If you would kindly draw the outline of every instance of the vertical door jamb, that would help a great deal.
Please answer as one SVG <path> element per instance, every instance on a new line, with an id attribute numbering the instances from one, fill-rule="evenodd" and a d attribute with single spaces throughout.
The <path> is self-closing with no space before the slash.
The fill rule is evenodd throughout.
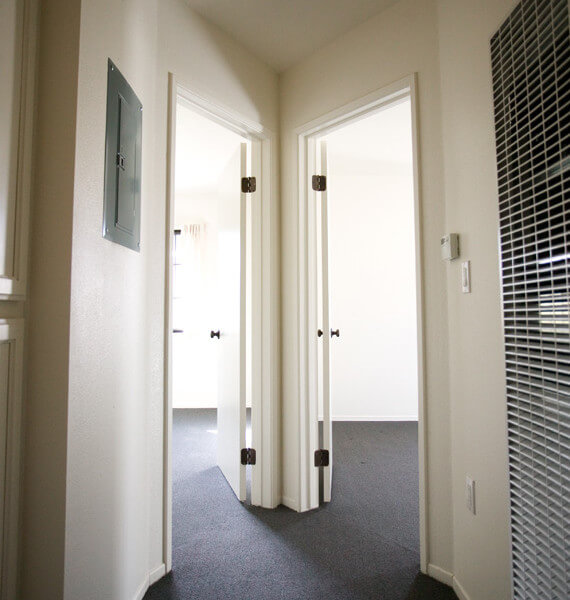
<path id="1" fill-rule="evenodd" d="M 168 79 L 167 136 L 167 157 L 165 224 L 165 284 L 164 379 L 163 442 L 163 558 L 166 574 L 172 570 L 172 307 L 172 289 L 173 267 L 171 258 L 173 251 L 174 199 L 175 181 L 176 118 L 177 110 L 177 86 L 174 74 L 169 72 Z"/>
<path id="2" fill-rule="evenodd" d="M 318 194 L 320 198 L 321 257 L 322 265 L 321 279 L 322 283 L 321 297 L 322 307 L 322 321 L 321 325 L 323 333 L 322 340 L 322 383 L 323 415 L 323 429 L 322 448 L 329 451 L 329 464 L 323 468 L 323 502 L 330 502 L 331 496 L 333 461 L 330 375 L 331 337 L 330 306 L 329 263 L 328 198 L 326 185 L 324 190 Z M 320 165 L 319 174 L 328 177 L 327 160 L 327 148 L 325 140 L 319 142 L 319 159 Z"/>
<path id="3" fill-rule="evenodd" d="M 262 186 L 258 185 L 256 191 L 249 195 L 251 222 L 251 280 L 251 315 L 247 315 L 251 318 L 252 364 L 261 366 L 263 361 L 262 312 L 263 301 L 262 294 L 263 273 L 262 268 L 262 236 L 263 232 L 262 209 L 263 196 Z M 251 413 L 252 439 L 252 446 L 261 457 L 264 453 L 262 392 L 263 381 L 262 368 L 251 368 L 252 386 L 252 409 Z M 248 175 L 255 176 L 259 181 L 262 170 L 262 141 L 255 139 L 251 139 L 251 163 Z M 251 503 L 256 506 L 262 505 L 263 497 L 263 470 L 260 464 L 260 468 L 252 468 Z"/>

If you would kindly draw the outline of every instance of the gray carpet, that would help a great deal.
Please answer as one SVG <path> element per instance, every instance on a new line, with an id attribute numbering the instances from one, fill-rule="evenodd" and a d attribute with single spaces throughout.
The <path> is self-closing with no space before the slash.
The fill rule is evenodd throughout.
<path id="1" fill-rule="evenodd" d="M 417 442 L 417 423 L 336 422 L 333 426 L 335 460 L 332 502 L 315 511 L 299 514 L 283 507 L 267 510 L 243 505 L 238 502 L 216 465 L 216 419 L 214 410 L 175 410 L 173 428 L 173 572 L 152 586 L 145 596 L 145 600 L 355 600 L 366 599 L 389 600 L 457 600 L 450 589 L 419 573 Z"/>

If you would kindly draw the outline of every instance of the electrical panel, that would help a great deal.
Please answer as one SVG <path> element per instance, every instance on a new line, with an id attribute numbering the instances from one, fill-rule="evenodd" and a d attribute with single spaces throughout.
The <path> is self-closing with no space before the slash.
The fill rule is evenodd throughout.
<path id="1" fill-rule="evenodd" d="M 140 251 L 141 169 L 142 115 L 142 105 L 131 87 L 110 59 L 108 63 L 108 72 L 105 171 L 103 237 L 133 250 Z"/>

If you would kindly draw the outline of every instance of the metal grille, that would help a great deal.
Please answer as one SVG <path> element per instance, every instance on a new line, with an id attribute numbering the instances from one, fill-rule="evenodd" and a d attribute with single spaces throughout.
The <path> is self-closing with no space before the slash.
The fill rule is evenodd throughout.
<path id="1" fill-rule="evenodd" d="M 570 195 L 570 49 L 568 14 L 568 0 L 522 0 L 491 40 L 499 196 L 502 282 L 505 339 L 512 545 L 513 596 L 517 599 L 569 599 L 570 537 L 570 359 L 569 329 Z"/>

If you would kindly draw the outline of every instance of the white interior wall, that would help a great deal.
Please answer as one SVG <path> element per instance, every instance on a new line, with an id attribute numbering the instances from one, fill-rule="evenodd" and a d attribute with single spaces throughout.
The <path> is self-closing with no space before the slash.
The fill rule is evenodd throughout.
<path id="1" fill-rule="evenodd" d="M 417 341 L 415 239 L 411 106 L 408 100 L 344 127 L 326 136 L 328 160 L 327 186 L 329 214 L 329 274 L 331 328 L 340 330 L 340 338 L 331 338 L 331 407 L 333 420 L 418 420 Z"/>
<path id="2" fill-rule="evenodd" d="M 507 454 L 505 369 L 503 343 L 498 248 L 498 202 L 490 50 L 490 38 L 515 5 L 516 0 L 485 0 L 475 3 L 468 0 L 438 0 L 438 7 L 445 172 L 446 230 L 460 233 L 461 258 L 447 265 L 448 304 L 450 364 L 449 368 L 452 428 L 452 483 L 454 550 L 454 574 L 471 600 L 507 600 L 510 596 L 509 504 Z M 465 498 L 465 478 L 469 474 L 476 482 L 477 515 L 473 515 L 467 510 Z M 472 293 L 461 293 L 461 260 L 471 260 Z"/>
<path id="3" fill-rule="evenodd" d="M 181 84 L 275 131 L 277 122 L 277 77 L 269 68 L 191 11 L 183 0 L 46 0 L 42 1 L 41 64 L 36 178 L 38 194 L 34 203 L 30 321 L 30 384 L 28 393 L 23 581 L 24 597 L 50 600 L 142 597 L 147 585 L 164 572 L 163 537 L 165 194 L 167 133 L 168 72 L 174 72 Z M 140 255 L 101 238 L 107 63 L 110 56 L 143 102 L 142 218 Z M 272 247 L 272 274 L 277 259 Z"/>
<path id="4" fill-rule="evenodd" d="M 296 333 L 298 329 L 298 226 L 297 203 L 298 143 L 296 129 L 316 118 L 412 73 L 417 73 L 421 168 L 420 176 L 422 255 L 423 264 L 426 373 L 425 377 L 427 433 L 428 508 L 429 546 L 427 552 L 429 562 L 450 573 L 453 567 L 449 396 L 448 392 L 446 272 L 439 255 L 439 240 L 445 225 L 445 209 L 442 184 L 440 81 L 436 5 L 432 0 L 402 0 L 390 8 L 357 27 L 282 74 L 281 80 L 282 200 L 282 290 L 283 390 L 283 451 L 288 460 L 283 463 L 283 500 L 295 508 L 299 501 L 299 354 Z"/>

